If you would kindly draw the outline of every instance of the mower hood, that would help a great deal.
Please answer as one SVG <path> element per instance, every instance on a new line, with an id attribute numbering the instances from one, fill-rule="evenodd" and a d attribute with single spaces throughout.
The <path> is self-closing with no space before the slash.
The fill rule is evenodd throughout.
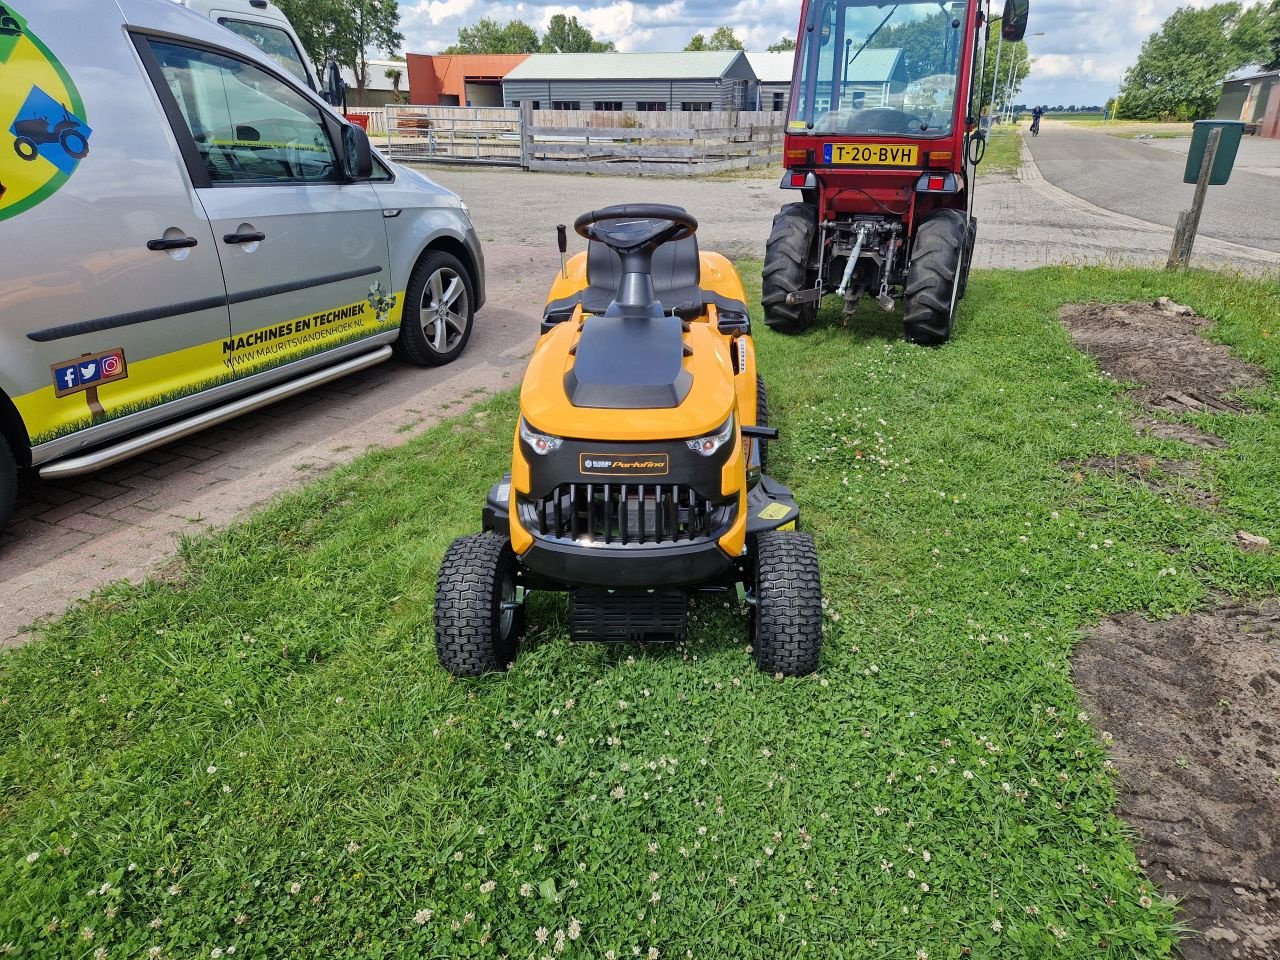
<path id="1" fill-rule="evenodd" d="M 521 390 L 521 413 L 534 429 L 560 437 L 615 442 L 685 439 L 704 435 L 722 426 L 735 409 L 734 371 L 723 340 L 699 320 L 687 324 L 673 316 L 638 319 L 601 315 L 562 323 L 538 340 Z"/>

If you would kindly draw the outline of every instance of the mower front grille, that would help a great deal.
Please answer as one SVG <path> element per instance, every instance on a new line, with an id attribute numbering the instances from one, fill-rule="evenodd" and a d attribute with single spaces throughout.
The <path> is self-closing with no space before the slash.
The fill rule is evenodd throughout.
<path id="1" fill-rule="evenodd" d="M 737 501 L 715 501 L 702 497 L 690 486 L 679 484 L 624 484 L 574 482 L 559 485 L 549 496 L 535 500 L 521 497 L 518 504 L 521 523 L 528 530 L 543 538 L 572 542 L 625 546 L 655 545 L 665 543 L 694 543 L 716 539 L 729 529 L 736 517 Z"/>
<path id="2" fill-rule="evenodd" d="M 616 591 L 601 589 L 579 588 L 569 592 L 569 614 L 570 636 L 573 641 L 633 642 L 663 641 L 683 642 L 687 636 L 687 594 L 680 590 Z"/>

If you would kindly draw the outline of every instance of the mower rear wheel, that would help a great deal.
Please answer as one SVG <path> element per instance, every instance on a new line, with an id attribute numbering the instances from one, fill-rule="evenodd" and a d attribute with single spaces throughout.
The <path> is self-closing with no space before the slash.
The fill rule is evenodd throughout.
<path id="1" fill-rule="evenodd" d="M 505 669 L 515 658 L 523 629 L 523 607 L 516 602 L 516 558 L 506 537 L 490 532 L 457 538 L 449 547 L 442 562 L 437 583 L 434 619 L 437 655 L 442 667 L 455 676 L 477 676 L 487 672 Z"/>
<path id="2" fill-rule="evenodd" d="M 774 218 L 771 233 L 768 239 L 762 277 L 762 302 L 767 326 L 777 331 L 790 334 L 804 332 L 815 322 L 818 310 L 818 300 L 788 305 L 787 295 L 811 288 L 816 280 L 816 272 L 810 269 L 809 264 L 817 232 L 817 212 L 814 206 L 802 202 L 785 205 Z"/>
<path id="3" fill-rule="evenodd" d="M 758 668 L 765 673 L 792 676 L 808 675 L 818 669 L 822 640 L 822 600 L 820 574 L 815 543 L 807 533 L 774 530 L 756 534 L 754 546 L 754 587 L 753 648 Z"/>
<path id="4" fill-rule="evenodd" d="M 767 396 L 765 382 L 762 375 L 757 375 L 757 406 L 756 425 L 764 427 L 769 426 Z M 763 473 L 767 471 L 767 441 L 763 439 L 757 440 L 759 450 L 760 468 Z"/>
<path id="5" fill-rule="evenodd" d="M 959 210 L 943 209 L 932 213 L 917 227 L 905 289 L 904 335 L 908 341 L 928 345 L 941 345 L 951 336 L 963 271 L 969 226 L 967 217 Z"/>

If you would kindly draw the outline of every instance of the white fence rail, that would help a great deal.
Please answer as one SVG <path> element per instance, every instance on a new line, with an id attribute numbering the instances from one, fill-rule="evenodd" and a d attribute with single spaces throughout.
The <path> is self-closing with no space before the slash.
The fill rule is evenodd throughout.
<path id="1" fill-rule="evenodd" d="M 527 170 L 688 175 L 764 165 L 781 159 L 785 114 L 770 111 L 640 112 L 616 111 L 571 111 L 391 105 L 357 110 L 368 118 L 370 136 L 394 159 L 406 161 L 520 166 Z"/>

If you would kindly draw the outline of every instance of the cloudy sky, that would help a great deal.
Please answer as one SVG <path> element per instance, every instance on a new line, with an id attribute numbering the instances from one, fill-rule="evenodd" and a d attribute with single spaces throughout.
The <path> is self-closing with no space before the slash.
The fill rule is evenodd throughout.
<path id="1" fill-rule="evenodd" d="M 608 0 L 582 0 L 575 4 L 526 0 L 491 2 L 484 0 L 399 0 L 406 52 L 433 53 L 455 41 L 458 29 L 488 15 L 499 20 L 522 19 L 543 30 L 553 13 L 576 15 L 598 39 L 613 40 L 622 51 L 679 50 L 695 32 L 709 33 L 721 24 L 730 24 L 749 50 L 763 49 L 782 35 L 795 36 L 800 6 L 797 0 Z M 1180 5 L 1209 6 L 1210 0 L 1032 0 L 1029 33 L 1042 32 L 1046 35 L 1027 38 L 1034 66 L 1020 99 L 1052 105 L 1100 104 L 1115 93 L 1126 68 L 1134 62 L 1143 41 Z"/>

